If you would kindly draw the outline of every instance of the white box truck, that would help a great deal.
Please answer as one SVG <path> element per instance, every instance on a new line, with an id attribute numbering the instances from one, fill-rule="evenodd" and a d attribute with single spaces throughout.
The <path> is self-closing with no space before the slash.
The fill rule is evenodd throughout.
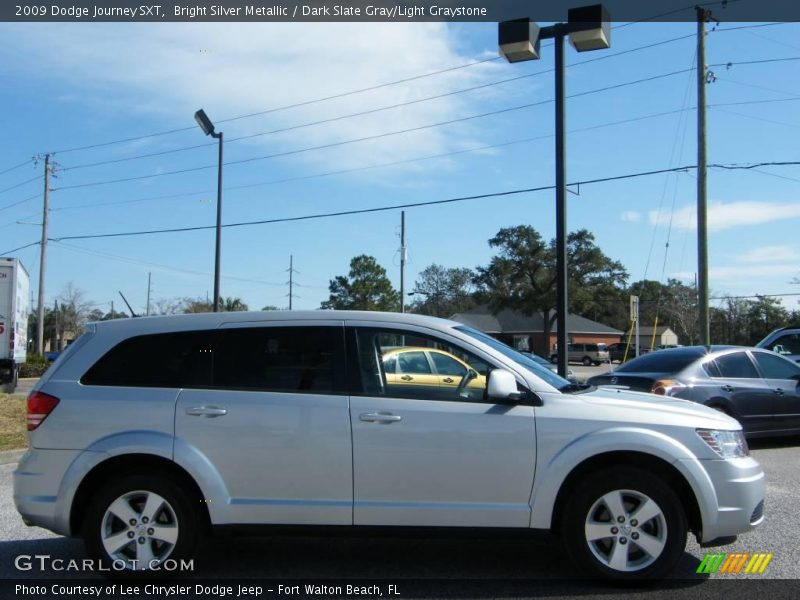
<path id="1" fill-rule="evenodd" d="M 17 383 L 19 367 L 26 361 L 27 344 L 29 276 L 21 262 L 15 258 L 0 257 L 0 391 L 12 393 Z"/>

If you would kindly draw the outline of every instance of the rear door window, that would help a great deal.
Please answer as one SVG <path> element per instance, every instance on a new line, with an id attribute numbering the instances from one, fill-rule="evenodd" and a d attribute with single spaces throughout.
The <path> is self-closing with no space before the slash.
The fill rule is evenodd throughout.
<path id="1" fill-rule="evenodd" d="M 721 377 L 725 378 L 750 379 L 756 379 L 760 378 L 759 374 L 746 352 L 734 352 L 734 353 L 723 355 L 716 358 L 715 361 L 720 372 Z"/>
<path id="2" fill-rule="evenodd" d="M 328 394 L 345 391 L 344 344 L 342 328 L 321 326 L 317 327 L 262 327 L 223 329 L 218 332 L 219 339 L 215 357 L 213 386 L 217 388 L 279 392 L 305 392 L 319 394 Z"/>
<path id="3" fill-rule="evenodd" d="M 800 367 L 787 360 L 774 355 L 761 352 L 753 352 L 753 355 L 765 379 L 773 379 L 788 380 L 800 376 Z"/>

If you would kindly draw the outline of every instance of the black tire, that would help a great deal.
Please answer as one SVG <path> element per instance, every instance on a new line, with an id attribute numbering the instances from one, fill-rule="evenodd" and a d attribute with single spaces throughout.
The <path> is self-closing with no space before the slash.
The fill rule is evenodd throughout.
<path id="1" fill-rule="evenodd" d="M 173 566 L 194 558 L 205 529 L 205 525 L 198 503 L 165 475 L 127 475 L 109 481 L 93 497 L 88 506 L 83 523 L 83 536 L 88 553 L 104 569 L 103 574 L 113 577 L 160 577 L 180 574 Z M 148 534 L 157 530 L 148 530 L 145 524 L 150 520 L 135 514 L 141 521 L 134 527 L 116 517 L 107 517 L 107 511 L 115 501 L 126 496 L 127 507 L 135 512 L 144 513 L 142 504 L 148 498 L 143 494 L 155 494 L 165 501 L 161 509 L 155 511 L 152 525 L 158 520 L 157 528 L 177 526 L 177 535 L 174 544 L 150 538 Z M 112 557 L 104 546 L 102 533 L 107 536 L 125 533 L 128 537 L 132 531 L 135 536 L 125 548 Z M 161 559 L 161 565 L 140 565 L 131 561 L 127 566 L 124 558 L 137 559 L 140 551 L 137 544 L 146 534 L 148 539 L 145 543 L 157 561 Z"/>
<path id="2" fill-rule="evenodd" d="M 6 383 L 2 384 L 2 388 L 0 391 L 4 393 L 13 394 L 18 384 L 18 369 L 15 368 L 13 372 L 11 381 Z"/>
<path id="3" fill-rule="evenodd" d="M 680 500 L 668 483 L 647 471 L 632 467 L 618 467 L 594 473 L 579 485 L 570 496 L 564 508 L 561 530 L 567 550 L 579 568 L 576 572 L 606 578 L 622 580 L 661 579 L 672 571 L 684 553 L 688 528 L 686 516 Z M 607 493 L 614 497 L 617 490 L 626 511 L 625 522 L 615 522 L 602 499 Z M 659 511 L 657 515 L 633 528 L 634 521 L 628 518 L 647 501 L 654 502 Z M 609 536 L 590 542 L 586 532 L 590 515 L 598 530 L 609 529 Z M 654 557 L 648 554 L 636 540 L 657 542 L 660 552 Z M 610 564 L 617 550 L 624 553 L 625 566 L 630 570 L 613 568 Z"/>
<path id="4" fill-rule="evenodd" d="M 587 356 L 582 359 L 582 364 L 587 367 L 592 365 L 593 363 L 592 359 L 589 357 Z"/>

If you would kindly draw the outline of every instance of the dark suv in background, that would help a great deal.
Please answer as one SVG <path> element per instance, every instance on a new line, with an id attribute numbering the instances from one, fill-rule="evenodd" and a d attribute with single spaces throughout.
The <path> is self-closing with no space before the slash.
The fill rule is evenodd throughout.
<path id="1" fill-rule="evenodd" d="M 757 344 L 757 347 L 770 350 L 793 361 L 800 363 L 800 324 L 791 326 L 778 329 L 772 332 L 765 338 Z"/>

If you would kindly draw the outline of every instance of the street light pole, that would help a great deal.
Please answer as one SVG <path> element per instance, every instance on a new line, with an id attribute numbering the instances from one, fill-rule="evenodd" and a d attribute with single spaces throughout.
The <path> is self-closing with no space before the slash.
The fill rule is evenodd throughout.
<path id="1" fill-rule="evenodd" d="M 610 47 L 609 15 L 601 4 L 569 9 L 567 23 L 558 23 L 548 27 L 542 28 L 528 18 L 500 22 L 498 28 L 500 51 L 511 63 L 539 59 L 540 39 L 554 39 L 555 51 L 555 128 L 556 200 L 556 271 L 557 361 L 559 374 L 566 378 L 568 370 L 568 331 L 567 327 L 568 305 L 567 207 L 566 168 L 566 110 L 564 40 L 568 37 L 577 51 L 582 52 Z"/>
<path id="2" fill-rule="evenodd" d="M 223 166 L 223 132 L 216 134 L 210 134 L 218 139 L 218 187 L 217 192 L 216 225 L 215 260 L 214 283 L 214 312 L 219 312 L 220 308 L 220 281 L 221 259 L 221 241 L 222 219 L 222 188 Z"/>
<path id="3" fill-rule="evenodd" d="M 555 53 L 555 123 L 556 213 L 557 289 L 557 359 L 558 373 L 565 378 L 568 371 L 568 334 L 567 325 L 568 303 L 567 218 L 566 158 L 565 70 L 564 49 L 565 26 L 556 24 L 554 37 Z"/>
<path id="4" fill-rule="evenodd" d="M 206 114 L 203 109 L 199 109 L 193 116 L 205 134 L 211 136 L 219 140 L 218 149 L 218 182 L 216 216 L 216 232 L 215 257 L 213 312 L 219 312 L 220 308 L 220 285 L 221 253 L 222 206 L 222 185 L 223 163 L 223 132 L 215 132 L 215 127 Z"/>

